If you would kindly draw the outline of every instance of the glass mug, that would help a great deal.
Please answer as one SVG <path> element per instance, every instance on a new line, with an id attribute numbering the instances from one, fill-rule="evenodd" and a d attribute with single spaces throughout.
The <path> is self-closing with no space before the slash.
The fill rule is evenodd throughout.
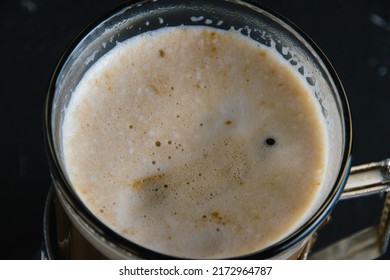
<path id="1" fill-rule="evenodd" d="M 86 208 L 75 193 L 66 177 L 62 152 L 62 134 L 61 129 L 65 112 L 73 91 L 84 74 L 96 61 L 120 42 L 142 33 L 168 26 L 205 26 L 228 30 L 232 27 L 263 45 L 275 48 L 305 80 L 312 89 L 325 117 L 330 146 L 324 186 L 326 191 L 309 219 L 297 230 L 281 241 L 257 252 L 236 258 L 247 259 L 364 258 L 376 258 L 384 252 L 388 246 L 390 197 L 388 193 L 390 186 L 390 160 L 350 168 L 352 136 L 350 111 L 344 90 L 338 76 L 325 56 L 309 38 L 289 21 L 255 3 L 235 0 L 221 1 L 183 1 L 150 1 L 130 2 L 118 8 L 83 31 L 62 57 L 51 80 L 45 108 L 45 125 L 48 156 L 53 180 L 53 189 L 48 196 L 44 220 L 44 248 L 42 257 L 52 259 L 98 259 L 102 258 L 117 259 L 168 259 L 176 257 L 155 252 L 138 245 L 122 237 L 103 224 Z M 383 211 L 377 226 L 364 230 L 313 255 L 309 255 L 317 231 L 322 224 L 326 223 L 331 211 L 339 200 L 379 192 L 384 198 Z"/>

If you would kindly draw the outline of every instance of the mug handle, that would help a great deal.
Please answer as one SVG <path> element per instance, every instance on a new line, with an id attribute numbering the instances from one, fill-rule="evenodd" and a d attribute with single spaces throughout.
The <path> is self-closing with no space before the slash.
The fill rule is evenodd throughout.
<path id="1" fill-rule="evenodd" d="M 385 253 L 389 244 L 390 232 L 390 158 L 383 161 L 365 164 L 357 166 L 351 168 L 350 174 L 342 194 L 340 200 L 348 199 L 380 193 L 383 197 L 383 208 L 381 215 L 377 224 L 359 231 L 323 249 L 312 254 L 309 254 L 311 248 L 315 241 L 317 233 L 313 235 L 307 245 L 304 254 L 305 258 L 322 260 L 327 259 L 331 259 L 335 260 L 340 259 L 374 259 L 379 257 Z"/>

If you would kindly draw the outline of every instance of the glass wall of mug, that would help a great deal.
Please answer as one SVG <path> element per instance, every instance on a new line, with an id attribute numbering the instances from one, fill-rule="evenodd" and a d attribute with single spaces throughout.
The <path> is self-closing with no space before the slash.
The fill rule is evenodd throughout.
<path id="1" fill-rule="evenodd" d="M 330 144 L 326 154 L 327 160 L 324 179 L 321 183 L 323 190 L 315 199 L 313 206 L 305 215 L 304 220 L 296 230 L 278 242 L 267 247 L 244 255 L 227 257 L 264 259 L 273 258 L 298 258 L 315 231 L 328 215 L 339 199 L 347 179 L 350 168 L 351 136 L 351 124 L 350 113 L 344 90 L 333 68 L 319 48 L 301 31 L 290 22 L 261 6 L 242 1 L 150 1 L 130 2 L 118 8 L 83 31 L 66 52 L 59 63 L 52 78 L 47 99 L 45 117 L 48 153 L 54 188 L 54 202 L 48 204 L 51 212 L 46 215 L 46 229 L 47 243 L 60 242 L 68 252 L 61 255 L 82 259 L 83 255 L 72 256 L 72 239 L 87 244 L 102 256 L 109 258 L 123 258 L 128 259 L 147 258 L 158 259 L 179 257 L 154 251 L 123 237 L 109 228 L 96 217 L 82 202 L 69 181 L 64 164 L 62 129 L 65 113 L 73 93 L 79 82 L 92 65 L 108 52 L 124 41 L 140 34 L 165 27 L 192 26 L 214 28 L 220 30 L 234 30 L 258 42 L 262 46 L 275 50 L 291 66 L 307 85 L 319 106 L 327 131 L 326 142 Z M 65 225 L 57 219 L 66 219 L 69 228 L 58 229 Z M 83 257 L 94 258 L 90 255 Z"/>

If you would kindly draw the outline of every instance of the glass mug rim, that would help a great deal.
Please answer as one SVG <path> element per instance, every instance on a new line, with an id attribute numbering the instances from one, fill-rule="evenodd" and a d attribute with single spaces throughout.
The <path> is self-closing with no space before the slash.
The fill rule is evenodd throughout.
<path id="1" fill-rule="evenodd" d="M 249 0 L 224 0 L 211 2 L 229 2 L 240 5 L 244 5 L 264 15 L 273 21 L 277 20 L 295 36 L 300 36 L 299 40 L 308 45 L 317 56 L 317 58 L 327 71 L 335 88 L 335 93 L 339 99 L 341 108 L 340 119 L 343 123 L 344 146 L 340 163 L 340 169 L 329 194 L 316 212 L 299 228 L 282 240 L 258 251 L 246 255 L 230 258 L 234 259 L 266 259 L 274 257 L 308 237 L 322 222 L 329 214 L 339 199 L 348 177 L 351 164 L 352 132 L 352 126 L 350 110 L 346 94 L 337 73 L 321 49 L 299 28 L 293 23 L 276 12 L 256 2 Z M 75 49 L 83 40 L 86 36 L 104 22 L 114 16 L 134 5 L 145 2 L 151 2 L 150 0 L 144 1 L 135 0 L 126 2 L 119 6 L 109 11 L 89 24 L 72 42 L 65 51 L 56 66 L 51 78 L 45 104 L 44 118 L 45 148 L 53 181 L 60 189 L 70 207 L 77 210 L 77 214 L 91 227 L 108 241 L 130 253 L 145 259 L 183 259 L 178 257 L 167 255 L 153 251 L 137 244 L 123 237 L 109 228 L 93 215 L 87 207 L 80 200 L 68 181 L 61 167 L 54 144 L 52 125 L 53 102 L 56 92 L 56 83 L 65 64 Z"/>

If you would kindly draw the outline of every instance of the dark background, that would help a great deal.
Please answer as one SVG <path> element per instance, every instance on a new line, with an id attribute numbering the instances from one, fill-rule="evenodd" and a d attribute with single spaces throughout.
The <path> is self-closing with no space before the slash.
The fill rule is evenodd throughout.
<path id="1" fill-rule="evenodd" d="M 43 137 L 43 105 L 50 77 L 59 58 L 73 38 L 89 23 L 123 1 L 71 0 L 2 0 L 0 4 L 0 84 L 1 100 L 0 104 L 1 154 L 0 183 L 2 189 L 0 203 L 0 259 L 30 259 L 37 258 L 42 239 L 42 220 L 45 198 L 50 185 L 50 178 L 44 150 Z M 321 48 L 333 64 L 341 79 L 347 92 L 352 110 L 354 134 L 353 165 L 390 158 L 390 120 L 389 116 L 390 94 L 390 27 L 381 21 L 372 20 L 374 14 L 390 20 L 390 6 L 383 1 L 344 0 L 312 1 L 265 0 L 260 2 L 291 20 L 309 35 Z M 378 214 L 378 198 L 374 197 L 339 203 L 333 213 L 333 219 L 320 234 L 316 247 L 321 247 L 330 242 L 375 222 Z M 388 252 L 384 259 L 390 259 Z"/>

